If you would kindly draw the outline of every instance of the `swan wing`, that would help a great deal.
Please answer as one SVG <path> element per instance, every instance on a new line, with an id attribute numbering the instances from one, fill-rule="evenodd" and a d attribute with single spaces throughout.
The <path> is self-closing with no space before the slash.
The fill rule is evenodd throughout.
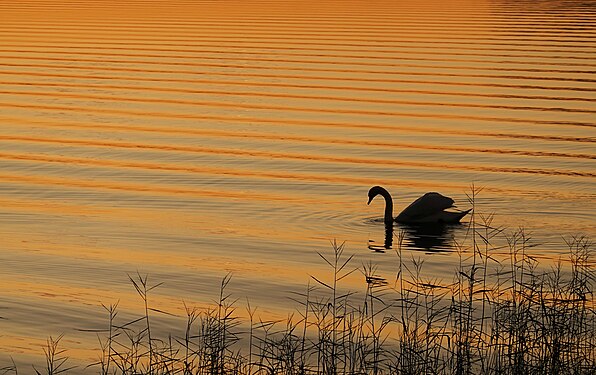
<path id="1" fill-rule="evenodd" d="M 400 213 L 396 219 L 398 221 L 422 221 L 426 218 L 441 212 L 446 209 L 453 207 L 454 203 L 454 200 L 435 192 L 429 192 L 416 200 L 408 206 Z"/>

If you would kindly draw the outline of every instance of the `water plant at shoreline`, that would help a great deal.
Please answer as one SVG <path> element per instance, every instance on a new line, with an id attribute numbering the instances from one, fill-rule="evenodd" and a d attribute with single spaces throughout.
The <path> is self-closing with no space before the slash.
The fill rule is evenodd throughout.
<path id="1" fill-rule="evenodd" d="M 247 319 L 242 319 L 238 309 L 240 305 L 229 292 L 230 274 L 223 277 L 218 298 L 213 306 L 203 309 L 185 306 L 186 320 L 182 335 L 158 337 L 152 329 L 154 314 L 168 314 L 151 307 L 151 292 L 161 284 L 151 285 L 147 277 L 139 274 L 129 277 L 141 300 L 144 313 L 138 318 L 122 322 L 118 318 L 118 304 L 103 306 L 107 314 L 108 329 L 99 331 L 99 360 L 85 368 L 85 373 L 114 374 L 242 374 L 251 375 L 280 374 L 375 374 L 591 374 L 596 366 L 596 313 L 593 292 L 595 278 L 592 242 L 585 236 L 576 236 L 565 239 L 570 254 L 549 269 L 543 269 L 531 253 L 532 240 L 523 229 L 508 233 L 492 225 L 493 215 L 485 216 L 472 212 L 467 238 L 456 244 L 458 263 L 449 281 L 425 277 L 423 259 L 404 252 L 404 233 L 397 233 L 396 259 L 396 276 L 392 280 L 381 276 L 373 263 L 354 267 L 352 256 L 346 256 L 344 244 L 333 241 L 331 253 L 319 255 L 330 271 L 328 275 L 313 275 L 304 292 L 296 293 L 290 298 L 300 306 L 286 320 L 261 320 L 247 300 Z M 63 349 L 58 349 L 60 338 L 49 340 L 45 351 L 47 366 L 40 374 L 78 373 L 84 370 L 69 368 Z M 342 279 L 361 272 L 364 288 L 359 292 L 342 288 Z M 15 363 L 0 369 L 0 373 L 19 373 Z M 495 245 L 497 237 L 504 239 L 505 245 Z M 476 190 L 469 197 L 474 204 Z"/>

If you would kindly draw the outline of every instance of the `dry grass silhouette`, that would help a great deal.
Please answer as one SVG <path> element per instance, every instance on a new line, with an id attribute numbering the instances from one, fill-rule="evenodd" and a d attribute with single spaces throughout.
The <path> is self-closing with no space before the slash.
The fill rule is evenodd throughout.
<path id="1" fill-rule="evenodd" d="M 398 232 L 396 251 L 398 266 L 395 281 L 380 277 L 373 263 L 354 268 L 352 256 L 345 255 L 345 245 L 332 241 L 332 252 L 318 254 L 330 270 L 328 275 L 314 276 L 303 293 L 294 293 L 291 298 L 301 307 L 284 321 L 262 321 L 247 300 L 248 321 L 241 320 L 238 312 L 239 304 L 228 291 L 231 277 L 227 275 L 222 279 L 217 303 L 205 310 L 185 306 L 186 322 L 183 337 L 157 337 L 151 328 L 154 314 L 167 314 L 150 306 L 151 291 L 158 286 L 139 274 L 129 277 L 144 307 L 144 315 L 122 323 L 117 317 L 117 305 L 105 306 L 109 329 L 99 332 L 100 341 L 99 360 L 85 371 L 103 374 L 249 374 L 493 374 L 591 374 L 596 366 L 596 334 L 595 325 L 593 244 L 587 237 L 579 236 L 566 239 L 569 258 L 544 271 L 528 251 L 532 244 L 524 229 L 508 233 L 492 226 L 493 217 L 472 212 L 468 235 L 456 247 L 460 259 L 450 283 L 424 276 L 423 260 L 402 253 L 404 234 Z M 77 372 L 68 366 L 65 350 L 59 348 L 60 338 L 49 339 L 45 353 L 47 365 L 43 370 L 34 369 L 38 375 Z M 363 291 L 346 291 L 341 286 L 342 278 L 359 271 L 363 277 Z M 1 369 L 1 373 L 19 373 L 14 363 Z M 496 238 L 505 238 L 507 245 L 503 248 L 492 245 Z M 473 207 L 477 190 L 468 196 Z"/>

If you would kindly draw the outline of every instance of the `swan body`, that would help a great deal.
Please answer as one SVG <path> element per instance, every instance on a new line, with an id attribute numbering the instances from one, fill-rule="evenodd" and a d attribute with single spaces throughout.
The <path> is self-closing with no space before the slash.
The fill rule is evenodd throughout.
<path id="1" fill-rule="evenodd" d="M 381 195 L 385 200 L 385 212 L 384 219 L 385 223 L 391 223 L 394 221 L 401 223 L 457 223 L 472 210 L 458 211 L 444 211 L 454 207 L 454 200 L 435 192 L 430 192 L 417 199 L 403 210 L 394 220 L 393 215 L 393 201 L 391 196 L 387 190 L 379 186 L 373 186 L 368 193 L 368 205 L 377 195 Z"/>

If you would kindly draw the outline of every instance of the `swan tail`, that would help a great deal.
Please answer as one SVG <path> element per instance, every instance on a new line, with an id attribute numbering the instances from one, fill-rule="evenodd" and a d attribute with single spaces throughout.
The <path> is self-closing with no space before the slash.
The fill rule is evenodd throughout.
<path id="1" fill-rule="evenodd" d="M 473 209 L 469 209 L 464 211 L 453 213 L 454 215 L 454 222 L 460 222 L 462 218 L 468 214 Z"/>

